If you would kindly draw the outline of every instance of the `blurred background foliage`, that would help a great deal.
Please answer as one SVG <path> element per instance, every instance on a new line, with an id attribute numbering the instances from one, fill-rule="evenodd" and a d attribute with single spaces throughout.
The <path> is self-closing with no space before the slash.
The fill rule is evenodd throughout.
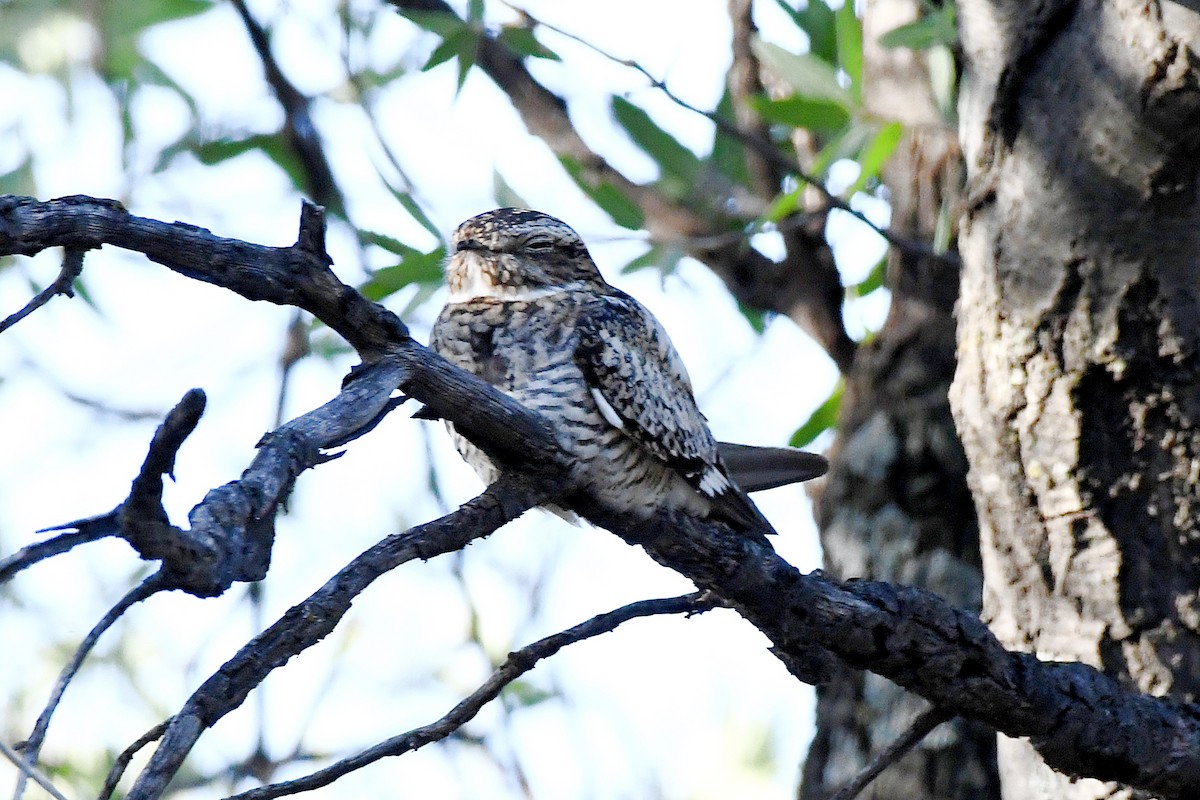
<path id="1" fill-rule="evenodd" d="M 656 234 L 646 197 L 704 225 L 697 237 L 729 238 L 772 254 L 781 229 L 807 221 L 831 200 L 885 225 L 887 195 L 878 175 L 904 133 L 899 121 L 875 118 L 863 107 L 863 30 L 852 3 L 782 0 L 756 3 L 752 52 L 772 79 L 750 97 L 738 98 L 726 86 L 711 105 L 684 99 L 658 67 L 591 41 L 587 16 L 546 10 L 555 22 L 503 2 L 389 3 L 364 0 L 319 3 L 186 0 L 0 0 L 0 77 L 11 87 L 0 122 L 0 194 L 43 196 L 49 187 L 112 195 L 140 214 L 157 207 L 188 222 L 219 220 L 229 195 L 254 185 L 294 199 L 309 197 L 328 208 L 339 268 L 368 296 L 411 318 L 437 298 L 449 226 L 466 215 L 452 196 L 459 173 L 447 168 L 440 184 L 418 154 L 401 150 L 392 130 L 423 123 L 409 88 L 455 94 L 463 105 L 486 48 L 499 44 L 550 89 L 565 95 L 582 137 L 631 176 L 628 183 L 606 177 L 589 158 L 554 152 L 560 174 L 628 239 L 620 272 L 673 276 L 697 243 Z M 464 626 L 456 660 L 414 666 L 411 681 L 429 715 L 472 682 L 466 678 L 526 640 L 546 599 L 554 555 L 523 569 L 508 563 L 489 573 L 461 554 L 442 566 Z M 312 707 L 297 716 L 290 745 L 269 744 L 263 700 L 237 743 L 196 764 L 179 789 L 195 784 L 203 797 L 332 754 L 340 743 L 316 745 L 301 734 L 323 699 L 310 687 Z M 887 304 L 883 243 L 870 228 L 847 214 L 842 217 L 842 244 L 860 264 L 842 268 L 846 310 L 862 307 L 859 338 L 869 338 Z M 482 785 L 508 787 L 497 794 L 552 796 L 527 775 L 530 754 L 501 733 L 477 734 L 468 726 L 445 747 L 482 768 Z M 919 20 L 886 34 L 885 45 L 925 50 L 945 118 L 952 122 L 955 90 L 953 5 L 929 5 Z M 119 625 L 92 660 L 76 690 L 86 692 L 103 670 L 130 676 L 116 695 L 149 708 L 160 719 L 172 712 L 171 695 L 139 682 L 139 628 Z M 348 351 L 332 333 L 296 316 L 280 350 L 279 413 L 287 406 L 288 372 L 301 359 L 325 360 L 342 370 Z M 789 775 L 797 768 L 774 752 L 774 722 L 755 728 L 725 708 L 729 728 L 712 739 L 737 753 L 750 773 Z M 48 770 L 75 787 L 95 787 L 120 745 L 84 734 L 48 756 Z M 510 685 L 492 732 L 518 728 L 518 710 L 579 702 L 552 679 Z M 44 684 L 13 673 L 4 678 L 9 710 L 0 733 L 13 742 L 43 700 Z M 794 427 L 791 445 L 821 444 L 836 421 L 842 390 L 838 380 Z M 18 582 L 5 587 L 3 615 L 24 615 L 6 634 L 32 636 L 45 601 Z M 526 205 L 532 182 L 509 162 L 495 167 L 487 182 L 496 205 Z M 61 666 L 78 638 L 77 626 L 52 632 L 26 661 L 43 673 Z M 100 179 L 74 182 L 63 166 L 63 149 L 118 154 Z M 103 421 L 115 417 L 151 428 L 160 408 L 77 398 Z M 357 635 L 351 626 L 333 645 L 334 653 L 307 675 L 317 687 L 332 682 Z M 775 162 L 794 165 L 766 194 L 750 162 L 771 147 Z M 631 781 L 637 796 L 672 796 L 669 776 L 645 766 Z M 35 290 L 49 280 L 21 259 L 0 259 L 0 275 Z M 486 585 L 500 573 L 517 607 L 500 622 L 490 620 L 496 597 Z M 448 508 L 434 455 L 427 457 L 424 486 L 433 508 Z M 139 564 L 126 574 L 106 574 L 100 558 L 88 578 L 111 589 L 146 572 Z M 86 270 L 78 289 L 100 317 L 117 313 L 93 297 L 99 271 Z M 772 311 L 739 302 L 736 311 L 761 336 Z M 239 634 L 213 634 L 236 641 L 271 620 L 251 591 L 252 623 Z M 188 685 L 207 674 L 208 662 L 191 664 L 172 680 Z M 0 532 L 5 552 L 25 541 L 10 521 Z M 242 97 L 248 84 L 255 100 L 221 108 L 222 92 Z M 738 121 L 755 114 L 767 136 L 758 140 Z M 485 133 L 500 97 L 475 113 Z M 424 582 L 417 604 L 448 595 Z M 681 1 L 670 10 L 684 26 L 694 7 Z M 721 36 L 729 37 L 722 12 L 705 9 Z M 591 94 L 590 107 L 570 94 L 576 83 Z M 184 35 L 196 44 L 188 53 L 170 46 Z M 589 78 L 598 63 L 616 71 Z M 729 69 L 730 54 L 711 55 Z M 247 219 L 234 236 L 260 222 Z"/>

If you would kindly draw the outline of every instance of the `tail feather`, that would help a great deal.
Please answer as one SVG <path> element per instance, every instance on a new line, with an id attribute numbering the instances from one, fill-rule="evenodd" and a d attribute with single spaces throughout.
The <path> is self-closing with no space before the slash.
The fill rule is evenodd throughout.
<path id="1" fill-rule="evenodd" d="M 818 478 L 828 470 L 828 462 L 823 456 L 794 448 L 782 447 L 765 447 L 719 442 L 718 449 L 730 478 L 746 492 L 754 492 Z"/>

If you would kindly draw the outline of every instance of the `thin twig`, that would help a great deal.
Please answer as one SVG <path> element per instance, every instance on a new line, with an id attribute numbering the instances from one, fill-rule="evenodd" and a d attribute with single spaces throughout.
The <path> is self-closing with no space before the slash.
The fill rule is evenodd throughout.
<path id="1" fill-rule="evenodd" d="M 26 760 L 15 750 L 2 740 L 0 740 L 0 753 L 13 763 L 24 776 L 30 778 L 57 800 L 68 800 L 65 796 L 56 788 L 47 776 Z"/>
<path id="2" fill-rule="evenodd" d="M 482 538 L 531 508 L 560 497 L 567 487 L 563 479 L 533 479 L 523 473 L 505 473 L 482 494 L 446 516 L 388 537 L 360 554 L 306 599 L 291 608 L 273 624 L 245 645 L 194 692 L 174 717 L 156 751 L 127 795 L 130 800 L 158 799 L 202 733 L 244 702 L 271 672 L 287 663 L 290 658 L 317 644 L 336 628 L 357 596 L 381 576 L 405 563 L 459 550 L 472 541 Z"/>
<path id="3" fill-rule="evenodd" d="M 720 605 L 720 601 L 709 593 L 697 592 L 682 596 L 636 602 L 597 616 L 569 629 L 547 637 L 510 654 L 504 663 L 478 688 L 437 721 L 388 739 L 370 748 L 302 778 L 268 785 L 234 795 L 225 800 L 263 800 L 320 788 L 347 774 L 388 756 L 397 756 L 446 738 L 474 717 L 482 707 L 497 697 L 505 687 L 534 667 L 539 661 L 554 655 L 567 645 L 609 632 L 624 622 L 640 617 L 669 614 L 692 614 L 704 612 Z"/>
<path id="4" fill-rule="evenodd" d="M 159 739 L 166 730 L 171 720 L 170 718 L 157 724 L 128 746 L 117 756 L 106 777 L 97 800 L 108 800 L 111 796 L 129 764 L 135 755 L 148 744 Z"/>
<path id="5" fill-rule="evenodd" d="M 273 428 L 279 428 L 284 422 L 284 412 L 292 368 L 301 360 L 311 353 L 309 330 L 303 311 L 296 309 L 285 333 L 285 341 L 279 357 L 280 378 L 275 417 Z"/>
<path id="6" fill-rule="evenodd" d="M 243 0 L 231 0 L 240 17 L 263 67 L 266 80 L 285 114 L 284 131 L 303 168 L 309 193 L 315 201 L 344 217 L 346 213 L 344 200 L 335 180 L 330 164 L 325 154 L 323 141 L 311 115 L 311 98 L 303 94 L 287 78 L 271 52 L 269 36 L 266 30 L 252 15 Z"/>
<path id="7" fill-rule="evenodd" d="M 935 728 L 956 716 L 953 712 L 938 706 L 933 706 L 917 717 L 910 725 L 907 730 L 875 756 L 871 763 L 852 779 L 827 799 L 829 800 L 852 800 L 886 768 L 897 761 L 907 753 Z"/>
<path id="8" fill-rule="evenodd" d="M 836 209 L 845 212 L 867 226 L 893 246 L 918 256 L 933 258 L 957 265 L 959 260 L 954 254 L 937 252 L 932 246 L 898 234 L 872 221 L 865 213 L 853 208 L 848 201 L 827 188 L 823 181 L 804 170 L 780 151 L 776 145 L 769 140 L 742 129 L 717 113 L 700 108 L 674 93 L 666 84 L 638 62 L 611 54 L 583 37 L 541 20 L 507 0 L 500 1 L 533 24 L 543 27 L 581 44 L 607 60 L 635 71 L 644 76 L 651 86 L 677 105 L 712 122 L 719 131 L 744 144 L 769 163 L 814 187 L 825 200 L 826 208 L 812 213 Z"/>
<path id="9" fill-rule="evenodd" d="M 19 572 L 42 560 L 68 551 L 76 546 L 119 534 L 115 525 L 110 528 L 99 526 L 92 526 L 62 534 L 48 540 L 29 545 L 7 557 L 0 559 L 0 585 L 10 580 Z"/>
<path id="10" fill-rule="evenodd" d="M 0 334 L 11 327 L 38 308 L 44 305 L 55 295 L 62 294 L 68 297 L 74 297 L 73 283 L 82 272 L 84 250 L 68 248 L 64 251 L 63 262 L 58 276 L 54 281 L 31 300 L 21 309 L 0 322 Z"/>
<path id="11" fill-rule="evenodd" d="M 70 660 L 62 669 L 44 709 L 35 724 L 34 730 L 24 744 L 23 753 L 29 764 L 35 764 L 52 717 L 66 689 L 101 636 L 130 608 L 137 603 L 148 598 L 167 586 L 161 573 L 155 573 L 125 594 L 96 624 L 81 642 Z M 26 782 L 26 774 L 19 777 L 13 797 L 18 800 L 22 797 Z"/>

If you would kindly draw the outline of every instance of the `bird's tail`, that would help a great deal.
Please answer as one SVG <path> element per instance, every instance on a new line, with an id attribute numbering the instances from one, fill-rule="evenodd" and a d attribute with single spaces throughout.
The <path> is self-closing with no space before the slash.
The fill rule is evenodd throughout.
<path id="1" fill-rule="evenodd" d="M 754 492 L 813 479 L 825 474 L 828 468 L 828 461 L 820 455 L 789 447 L 765 447 L 719 442 L 718 449 L 729 475 L 740 488 L 747 492 Z"/>

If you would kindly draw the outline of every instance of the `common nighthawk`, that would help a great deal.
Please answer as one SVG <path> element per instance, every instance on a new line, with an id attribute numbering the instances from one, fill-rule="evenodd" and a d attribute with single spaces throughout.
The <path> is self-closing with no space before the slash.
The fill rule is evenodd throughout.
<path id="1" fill-rule="evenodd" d="M 496 386 L 532 410 L 539 412 L 552 426 L 560 444 L 573 458 L 575 482 L 600 506 L 645 517 L 664 506 L 704 517 L 712 516 L 756 538 L 775 530 L 732 477 L 694 397 L 687 371 L 662 326 L 638 301 L 604 281 L 578 234 L 560 220 L 536 211 L 504 207 L 467 220 L 454 232 L 447 272 L 450 295 L 433 328 L 430 346 L 449 361 Z M 764 447 L 767 460 L 789 462 L 791 479 L 753 479 L 763 486 L 816 477 L 824 472 L 824 458 L 798 451 Z M 447 424 L 459 452 L 487 484 L 499 477 L 495 463 Z M 734 455 L 747 461 L 747 450 Z"/>

